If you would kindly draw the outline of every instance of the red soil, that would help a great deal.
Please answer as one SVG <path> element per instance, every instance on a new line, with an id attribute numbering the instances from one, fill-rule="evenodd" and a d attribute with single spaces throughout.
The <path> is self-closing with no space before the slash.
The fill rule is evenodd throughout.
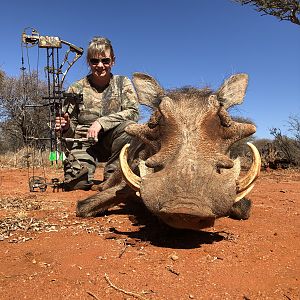
<path id="1" fill-rule="evenodd" d="M 300 217 L 300 173 L 296 171 L 283 171 L 263 173 L 249 196 L 253 201 L 252 215 L 249 220 L 241 221 L 224 218 L 217 221 L 214 228 L 199 232 L 189 232 L 168 229 L 151 216 L 142 206 L 137 204 L 121 205 L 112 209 L 103 217 L 84 219 L 75 217 L 76 201 L 96 192 L 89 191 L 53 192 L 49 187 L 46 192 L 29 192 L 27 170 L 0 169 L 0 299 L 3 299 L 190 299 L 300 299 Z"/>

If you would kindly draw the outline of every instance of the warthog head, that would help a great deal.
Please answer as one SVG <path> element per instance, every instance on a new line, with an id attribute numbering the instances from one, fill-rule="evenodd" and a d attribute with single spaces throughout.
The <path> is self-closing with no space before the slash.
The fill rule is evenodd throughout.
<path id="1" fill-rule="evenodd" d="M 247 74 L 236 74 L 225 81 L 218 91 L 214 92 L 208 89 L 185 88 L 168 92 L 164 91 L 155 79 L 146 74 L 136 73 L 133 77 L 133 82 L 141 103 L 152 107 L 155 110 L 147 124 L 135 124 L 128 126 L 126 130 L 133 138 L 131 145 L 126 145 L 122 150 L 120 156 L 120 166 L 123 174 L 123 178 L 142 200 L 148 209 L 171 227 L 197 230 L 212 226 L 216 218 L 227 216 L 234 203 L 243 198 L 253 188 L 253 183 L 258 176 L 260 168 L 260 157 L 258 151 L 252 144 L 248 143 L 253 153 L 253 163 L 248 173 L 243 177 L 239 179 L 240 167 L 239 159 L 232 160 L 229 155 L 229 149 L 236 142 L 254 133 L 257 129 L 251 124 L 234 122 L 226 110 L 233 105 L 242 103 L 246 90 L 248 79 Z M 107 185 L 103 192 L 99 193 L 97 197 L 104 198 L 100 201 L 103 209 L 117 202 L 118 188 Z M 93 215 L 85 210 L 82 200 L 77 206 L 77 215 Z M 123 199 L 130 200 L 121 193 Z M 122 187 L 122 180 L 117 183 Z"/>
<path id="2" fill-rule="evenodd" d="M 121 159 L 121 165 L 125 180 L 137 191 L 145 204 L 150 211 L 161 218 L 166 223 L 177 228 L 187 228 L 196 229 L 211 226 L 216 218 L 226 216 L 235 202 L 239 200 L 247 194 L 253 186 L 252 182 L 256 179 L 260 166 L 260 158 L 256 149 L 251 143 L 250 146 L 254 153 L 254 165 L 247 176 L 239 180 L 240 167 L 239 160 L 234 161 L 229 158 L 229 148 L 236 142 L 254 133 L 256 129 L 253 124 L 239 123 L 232 120 L 227 111 L 229 107 L 243 101 L 248 79 L 247 74 L 240 74 L 230 77 L 215 94 L 207 89 L 200 90 L 193 88 L 186 88 L 166 93 L 152 77 L 142 74 L 135 74 L 133 81 L 139 97 L 143 103 L 153 106 L 159 102 L 158 109 L 147 124 L 136 124 L 127 128 L 127 132 L 143 141 L 155 154 L 146 159 L 145 166 L 155 171 L 138 177 L 132 173 L 126 163 L 126 147 L 122 150 Z"/>

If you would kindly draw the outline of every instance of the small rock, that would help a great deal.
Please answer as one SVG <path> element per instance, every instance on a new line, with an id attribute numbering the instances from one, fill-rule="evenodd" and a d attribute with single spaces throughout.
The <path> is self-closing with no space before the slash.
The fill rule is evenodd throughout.
<path id="1" fill-rule="evenodd" d="M 179 258 L 176 254 L 172 254 L 170 257 L 173 261 L 177 261 Z"/>

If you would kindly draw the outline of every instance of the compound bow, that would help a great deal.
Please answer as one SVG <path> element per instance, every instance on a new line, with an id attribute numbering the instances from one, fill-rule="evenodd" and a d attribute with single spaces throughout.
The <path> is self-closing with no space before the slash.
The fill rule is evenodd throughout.
<path id="1" fill-rule="evenodd" d="M 33 142 L 35 149 L 37 141 L 41 140 L 46 141 L 50 141 L 50 152 L 49 159 L 52 165 L 60 160 L 65 160 L 64 152 L 66 149 L 63 145 L 71 141 L 80 142 L 84 142 L 84 139 L 63 138 L 61 133 L 55 130 L 55 117 L 62 115 L 63 104 L 66 100 L 79 102 L 82 101 L 82 95 L 78 94 L 66 93 L 63 90 L 63 84 L 67 74 L 70 69 L 74 64 L 83 54 L 83 49 L 74 45 L 55 36 L 42 36 L 34 29 L 30 28 L 26 28 L 22 34 L 22 39 L 21 46 L 28 48 L 38 45 L 38 48 L 46 49 L 47 58 L 45 70 L 47 79 L 47 87 L 48 91 L 47 96 L 41 97 L 45 103 L 39 104 L 24 104 L 24 110 L 31 108 L 36 109 L 37 107 L 44 108 L 48 108 L 48 115 L 49 137 L 44 137 L 26 136 L 27 145 Z M 30 191 L 37 191 L 35 190 L 45 191 L 48 185 L 53 186 L 53 191 L 58 190 L 62 183 L 58 178 L 52 178 L 51 182 L 47 182 L 44 169 L 43 176 L 35 176 L 35 151 L 33 149 L 32 160 L 32 177 L 29 172 L 30 166 L 29 159 L 30 155 L 27 153 L 28 178 Z M 68 47 L 62 62 L 59 59 L 59 51 L 63 45 Z M 22 66 L 23 78 L 25 71 L 23 53 L 22 56 Z M 26 30 L 31 29 L 31 33 L 27 34 Z M 71 60 L 70 54 L 73 54 L 73 59 Z"/>

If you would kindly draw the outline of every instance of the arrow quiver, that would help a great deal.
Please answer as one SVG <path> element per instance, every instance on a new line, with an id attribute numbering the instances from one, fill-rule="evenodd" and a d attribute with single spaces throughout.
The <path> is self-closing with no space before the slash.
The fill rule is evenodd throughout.
<path id="1" fill-rule="evenodd" d="M 83 49 L 59 38 L 54 36 L 42 36 L 34 29 L 30 28 L 26 28 L 22 34 L 22 40 L 21 44 L 22 50 L 22 63 L 21 72 L 22 70 L 24 97 L 25 101 L 24 110 L 24 122 L 27 117 L 31 118 L 33 124 L 38 125 L 31 128 L 26 132 L 28 179 L 30 191 L 45 191 L 48 185 L 53 186 L 53 192 L 63 186 L 63 182 L 57 178 L 52 178 L 48 183 L 45 173 L 45 165 L 43 157 L 44 152 L 49 149 L 50 153 L 49 158 L 51 165 L 57 165 L 61 162 L 66 159 L 65 153 L 66 149 L 65 145 L 67 141 L 62 136 L 63 133 L 55 130 L 55 117 L 62 116 L 64 112 L 68 112 L 66 107 L 63 112 L 64 103 L 80 103 L 83 99 L 81 94 L 65 93 L 63 90 L 63 84 L 67 74 L 70 69 L 74 64 L 83 54 Z M 28 49 L 35 46 L 46 51 L 46 57 L 44 71 L 45 71 L 47 91 L 45 95 L 38 101 L 33 101 L 27 96 L 28 86 L 28 81 L 23 80 L 28 74 L 24 65 L 23 49 L 27 49 L 27 54 L 29 69 L 29 78 L 32 78 L 29 61 Z M 63 60 L 60 60 L 59 53 L 66 48 L 65 54 Z M 42 131 L 40 127 L 41 122 L 40 118 L 46 125 L 46 130 Z M 68 143 L 73 139 L 68 138 Z M 37 79 L 39 73 L 37 69 Z M 43 174 L 36 174 L 39 172 Z"/>

